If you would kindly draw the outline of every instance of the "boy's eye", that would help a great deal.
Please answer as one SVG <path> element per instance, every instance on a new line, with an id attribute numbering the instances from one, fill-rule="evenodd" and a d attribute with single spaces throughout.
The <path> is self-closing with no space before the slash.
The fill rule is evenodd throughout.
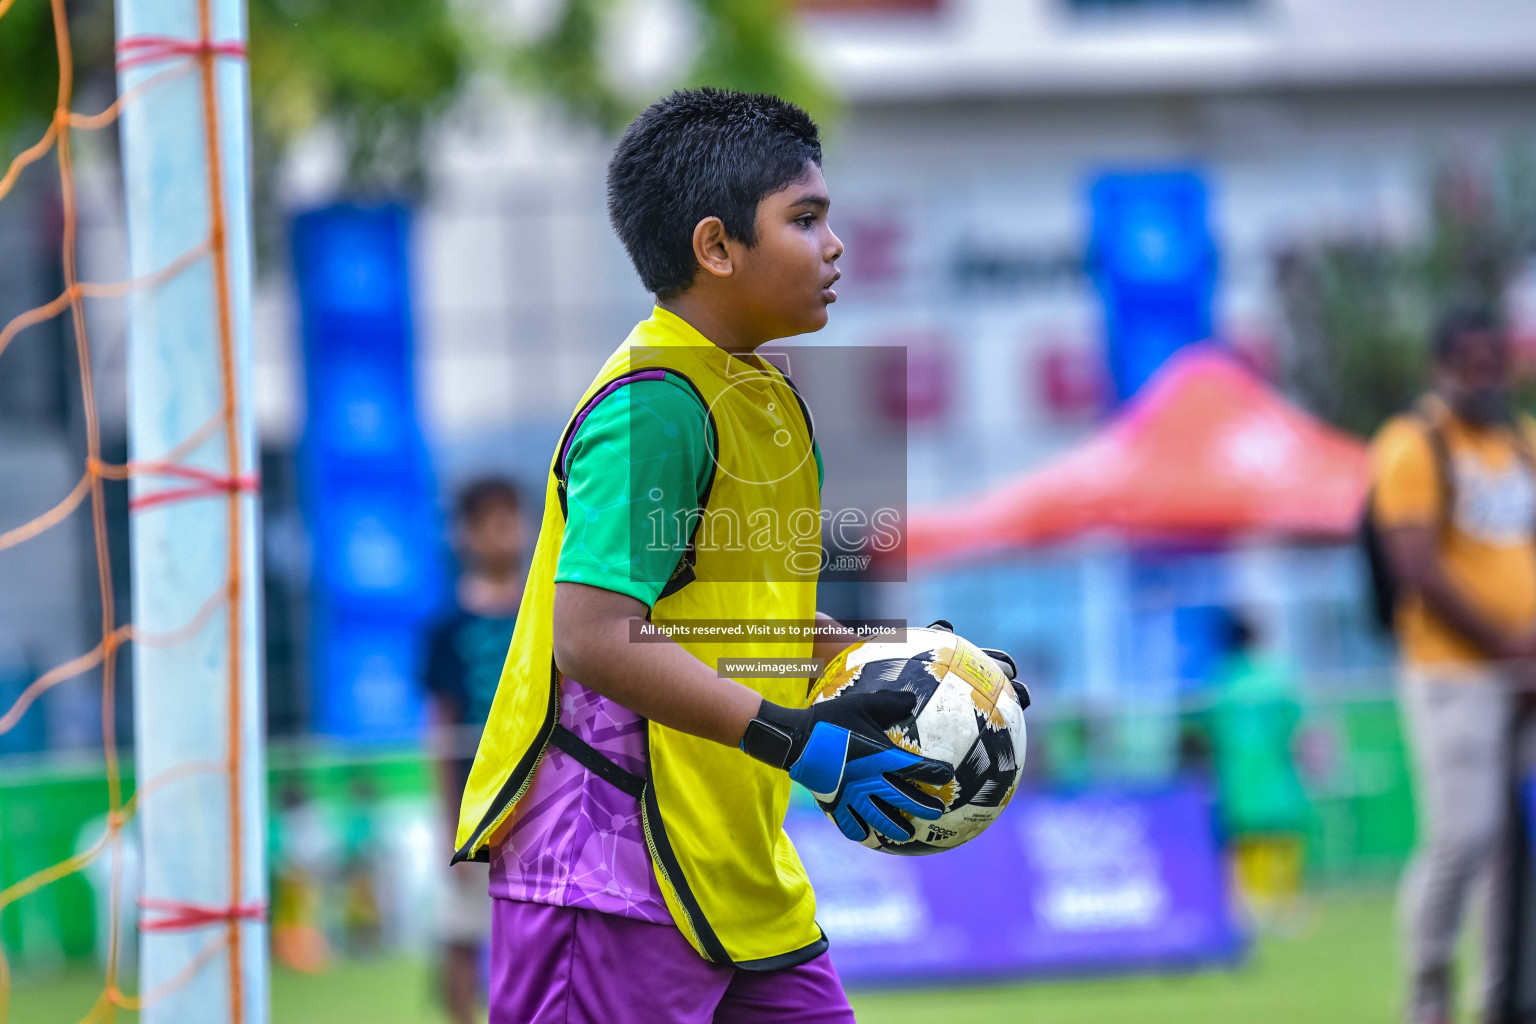
<path id="1" fill-rule="evenodd" d="M 814 225 L 816 218 L 816 214 L 812 213 L 808 213 L 796 218 L 796 222 L 804 228 L 809 228 Z"/>

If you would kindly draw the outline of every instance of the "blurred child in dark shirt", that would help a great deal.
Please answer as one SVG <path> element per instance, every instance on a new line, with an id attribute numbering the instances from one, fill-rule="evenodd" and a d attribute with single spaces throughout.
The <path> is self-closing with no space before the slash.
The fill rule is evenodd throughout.
<path id="1" fill-rule="evenodd" d="M 443 863 L 451 853 L 460 800 L 481 727 L 485 722 L 496 690 L 523 591 L 523 543 L 519 493 L 511 481 L 485 477 L 466 486 L 459 496 L 456 512 L 456 539 L 462 566 L 450 611 L 431 627 L 424 676 L 432 716 L 442 805 L 446 815 Z M 442 988 L 447 1011 L 455 1024 L 470 1024 L 478 1005 L 478 956 L 491 931 L 487 865 L 464 862 L 451 867 L 448 890 L 437 915 L 437 939 L 441 949 Z"/>

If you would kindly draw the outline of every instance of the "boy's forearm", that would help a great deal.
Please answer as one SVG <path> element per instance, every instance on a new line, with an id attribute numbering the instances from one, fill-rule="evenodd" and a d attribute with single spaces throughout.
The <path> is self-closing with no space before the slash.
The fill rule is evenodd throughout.
<path id="1" fill-rule="evenodd" d="M 736 747 L 760 706 L 762 696 L 737 681 L 721 677 L 671 639 L 639 642 L 631 640 L 631 620 L 645 619 L 646 607 L 636 599 L 599 588 L 564 581 L 556 583 L 554 606 L 554 656 L 559 670 L 592 690 L 661 725 Z"/>

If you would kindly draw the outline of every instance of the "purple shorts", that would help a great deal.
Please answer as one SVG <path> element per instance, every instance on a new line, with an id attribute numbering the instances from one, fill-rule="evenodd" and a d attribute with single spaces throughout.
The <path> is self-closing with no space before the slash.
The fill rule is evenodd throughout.
<path id="1" fill-rule="evenodd" d="M 494 899 L 490 975 L 490 1024 L 848 1024 L 855 1019 L 836 973 L 826 953 L 800 966 L 769 972 L 752 972 L 712 964 L 699 957 L 675 926 L 647 922 L 587 909 Z"/>

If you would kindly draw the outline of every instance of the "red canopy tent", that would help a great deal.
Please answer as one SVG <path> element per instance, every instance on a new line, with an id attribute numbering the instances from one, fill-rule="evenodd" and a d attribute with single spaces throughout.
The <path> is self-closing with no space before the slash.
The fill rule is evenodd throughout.
<path id="1" fill-rule="evenodd" d="M 909 566 L 1048 543 L 1085 533 L 1106 532 L 1134 540 L 1225 537 L 1255 533 L 1337 539 L 1354 533 L 1368 485 L 1366 451 L 1358 440 L 1328 426 L 1284 400 L 1262 380 L 1220 349 L 1202 344 L 1178 353 L 1102 431 L 1036 470 L 983 495 L 913 515 L 906 543 Z"/>

